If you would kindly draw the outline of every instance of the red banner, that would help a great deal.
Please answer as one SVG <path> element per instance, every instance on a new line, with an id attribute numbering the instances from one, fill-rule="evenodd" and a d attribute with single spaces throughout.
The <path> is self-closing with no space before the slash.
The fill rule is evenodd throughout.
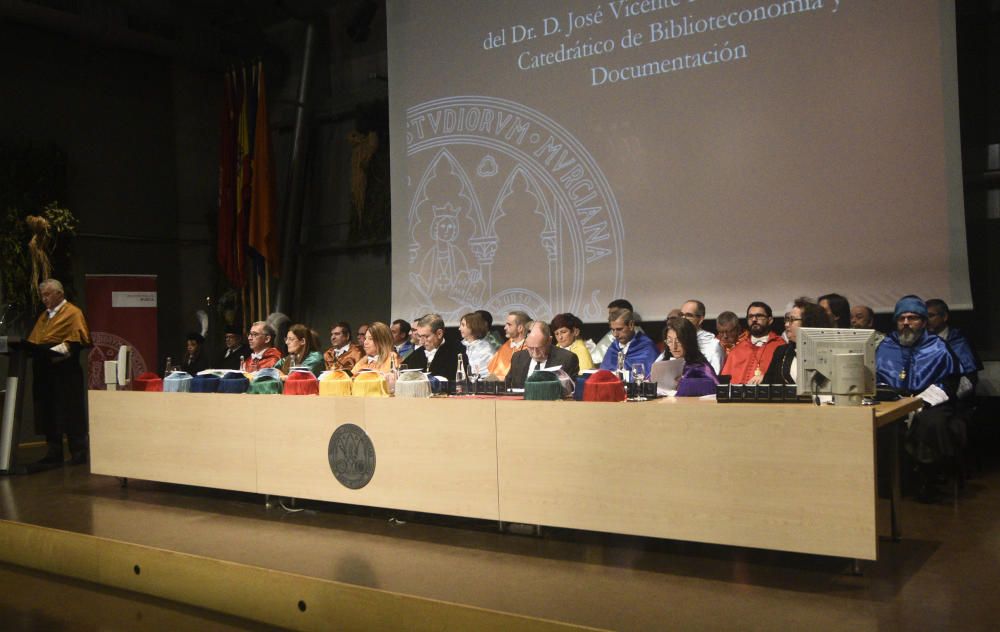
<path id="1" fill-rule="evenodd" d="M 88 381 L 90 389 L 105 389 L 103 361 L 116 360 L 120 346 L 126 345 L 132 348 L 131 373 L 136 376 L 144 372 L 157 370 L 157 281 L 156 275 L 87 275 L 85 289 L 87 301 L 86 317 L 91 331 L 94 345 L 90 352 L 88 362 Z"/>

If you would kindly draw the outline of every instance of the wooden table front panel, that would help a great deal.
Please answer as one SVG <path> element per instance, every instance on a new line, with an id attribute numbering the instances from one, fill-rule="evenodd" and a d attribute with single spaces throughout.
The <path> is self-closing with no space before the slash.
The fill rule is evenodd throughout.
<path id="1" fill-rule="evenodd" d="M 497 403 L 498 459 L 501 519 L 506 521 L 868 559 L 876 559 L 873 417 L 870 408 L 840 408 L 803 405 L 729 404 L 684 400 L 664 400 L 639 404 L 501 401 Z"/>

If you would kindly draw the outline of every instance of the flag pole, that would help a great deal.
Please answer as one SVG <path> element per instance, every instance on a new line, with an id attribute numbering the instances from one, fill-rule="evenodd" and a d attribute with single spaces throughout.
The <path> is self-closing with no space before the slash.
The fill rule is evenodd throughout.
<path id="1" fill-rule="evenodd" d="M 270 315 L 271 311 L 270 284 L 270 270 L 269 261 L 265 260 L 265 282 L 266 304 L 267 311 Z"/>

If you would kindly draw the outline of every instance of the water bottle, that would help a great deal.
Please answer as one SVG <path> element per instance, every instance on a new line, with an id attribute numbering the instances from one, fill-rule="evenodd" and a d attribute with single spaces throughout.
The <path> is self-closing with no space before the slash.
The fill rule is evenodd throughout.
<path id="1" fill-rule="evenodd" d="M 172 357 L 166 357 L 164 373 L 164 377 L 170 374 L 172 370 Z"/>
<path id="2" fill-rule="evenodd" d="M 625 354 L 623 350 L 619 350 L 617 358 L 617 365 L 616 374 L 621 381 L 626 383 L 625 364 Z"/>
<path id="3" fill-rule="evenodd" d="M 467 390 L 466 379 L 467 377 L 461 352 L 460 354 L 459 352 L 457 362 L 457 368 L 455 376 L 455 380 L 454 391 L 456 395 L 461 395 L 466 394 Z"/>

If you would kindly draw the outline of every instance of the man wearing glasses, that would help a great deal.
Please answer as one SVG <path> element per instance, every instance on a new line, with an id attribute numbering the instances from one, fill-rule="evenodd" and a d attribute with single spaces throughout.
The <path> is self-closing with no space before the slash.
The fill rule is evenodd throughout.
<path id="1" fill-rule="evenodd" d="M 725 359 L 725 355 L 719 342 L 713 334 L 704 330 L 701 326 L 705 318 L 705 306 L 703 302 L 691 299 L 684 303 L 681 308 L 681 316 L 689 321 L 695 327 L 699 349 L 717 374 L 721 371 Z"/>
<path id="2" fill-rule="evenodd" d="M 906 449 L 919 464 L 920 482 L 917 500 L 932 501 L 937 497 L 936 480 L 942 466 L 964 445 L 966 437 L 964 418 L 954 415 L 954 404 L 961 374 L 961 367 L 953 352 L 942 338 L 927 331 L 928 319 L 928 307 L 918 296 L 908 295 L 898 301 L 894 310 L 897 329 L 889 334 L 876 351 L 877 382 L 889 385 L 904 395 L 914 395 L 925 401 L 924 408 L 914 416 L 906 434 Z"/>
<path id="3" fill-rule="evenodd" d="M 579 373 L 579 361 L 575 353 L 553 345 L 550 326 L 542 321 L 535 321 L 532 326 L 526 338 L 525 345 L 526 353 L 517 353 L 513 356 L 511 369 L 507 376 L 506 381 L 510 388 L 524 388 L 526 379 L 534 370 L 542 370 L 554 367 L 560 367 L 569 376 L 571 380 L 575 381 Z"/>
<path id="4" fill-rule="evenodd" d="M 733 384 L 757 384 L 761 383 L 777 348 L 785 344 L 784 339 L 771 330 L 773 319 L 771 307 L 764 302 L 756 301 L 750 304 L 747 310 L 747 318 L 749 337 L 735 346 L 727 356 L 721 375 L 729 375 Z"/>
<path id="5" fill-rule="evenodd" d="M 244 359 L 242 370 L 246 372 L 255 372 L 260 369 L 274 367 L 281 358 L 281 352 L 272 345 L 276 335 L 274 329 L 264 321 L 258 321 L 253 323 L 247 338 L 251 352 L 248 358 Z"/>
<path id="6" fill-rule="evenodd" d="M 429 314 L 418 320 L 416 329 L 421 345 L 408 355 L 406 364 L 409 369 L 419 369 L 450 380 L 455 378 L 458 361 L 458 355 L 461 354 L 465 371 L 469 371 L 468 358 L 464 351 L 464 347 L 445 339 L 443 318 L 436 314 Z"/>

